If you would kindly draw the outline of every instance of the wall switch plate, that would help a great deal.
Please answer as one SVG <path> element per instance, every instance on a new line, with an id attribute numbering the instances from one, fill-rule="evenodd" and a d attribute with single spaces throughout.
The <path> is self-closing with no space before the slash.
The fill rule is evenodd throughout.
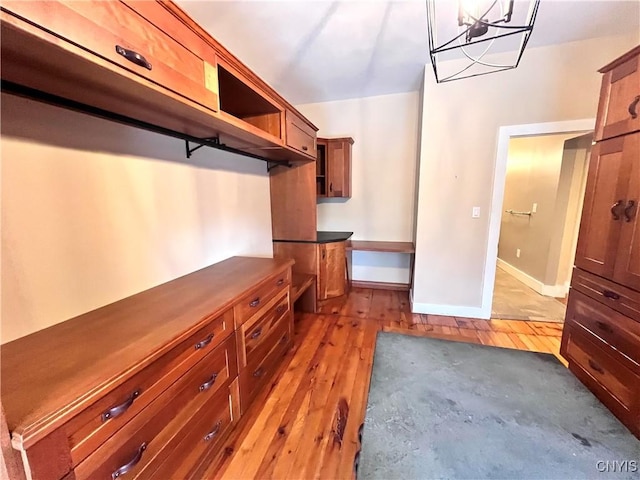
<path id="1" fill-rule="evenodd" d="M 520 258 L 521 252 L 521 250 L 520 249 L 516 249 L 516 257 L 519 258 Z"/>
<path id="2" fill-rule="evenodd" d="M 472 212 L 472 218 L 479 218 L 480 216 L 480 207 L 473 207 Z"/>
<path id="3" fill-rule="evenodd" d="M 532 213 L 536 213 L 537 212 L 537 208 L 538 204 L 537 203 L 533 203 L 532 208 Z"/>

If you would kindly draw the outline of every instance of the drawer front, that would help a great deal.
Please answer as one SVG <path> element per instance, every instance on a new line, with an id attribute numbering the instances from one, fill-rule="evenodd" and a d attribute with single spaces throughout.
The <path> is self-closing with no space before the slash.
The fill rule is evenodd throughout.
<path id="1" fill-rule="evenodd" d="M 263 344 L 268 338 L 271 332 L 275 330 L 283 318 L 290 310 L 289 292 L 284 292 L 277 302 L 269 309 L 265 315 L 258 317 L 242 325 L 238 331 L 239 343 L 239 362 L 241 366 L 251 363 L 255 358 L 256 349 Z"/>
<path id="2" fill-rule="evenodd" d="M 640 323 L 623 315 L 575 290 L 570 292 L 567 309 L 566 321 L 578 324 L 636 363 L 640 366 Z"/>
<path id="3" fill-rule="evenodd" d="M 640 56 L 635 56 L 606 73 L 603 78 L 596 125 L 596 141 L 606 139 L 640 130 Z"/>
<path id="4" fill-rule="evenodd" d="M 212 110 L 217 110 L 218 100 L 216 92 L 206 88 L 204 61 L 121 2 L 85 1 L 39 2 L 8 1 L 3 3 L 3 7 L 14 14 L 40 26 L 56 35 L 120 66 L 133 73 L 186 97 Z M 135 53 L 126 54 L 132 59 L 136 52 L 145 60 L 139 58 L 134 62 L 124 57 L 127 50 Z M 150 64 L 150 69 L 140 63 Z"/>
<path id="5" fill-rule="evenodd" d="M 640 293 L 580 269 L 576 268 L 574 271 L 571 284 L 572 288 L 600 302 L 621 313 L 640 322 Z"/>
<path id="6" fill-rule="evenodd" d="M 288 111 L 286 113 L 286 141 L 287 145 L 310 156 L 315 159 L 317 154 L 316 148 L 316 132 L 304 122 L 295 115 Z"/>
<path id="7" fill-rule="evenodd" d="M 140 473 L 138 478 L 170 479 L 184 479 L 191 478 L 205 455 L 218 448 L 237 420 L 233 415 L 232 406 L 235 399 L 233 389 L 226 387 L 215 395 L 198 410 L 180 432 L 164 443 L 163 449 Z"/>
<path id="8" fill-rule="evenodd" d="M 603 388 L 625 409 L 629 411 L 635 410 L 639 399 L 640 387 L 640 376 L 625 364 L 617 360 L 612 356 L 608 347 L 590 334 L 579 327 L 573 327 L 567 341 L 567 353 L 570 363 L 573 362 L 594 381 Z"/>
<path id="9" fill-rule="evenodd" d="M 159 395 L 179 378 L 187 370 L 204 358 L 227 338 L 233 338 L 233 311 L 229 310 L 222 315 L 217 317 L 168 353 L 110 392 L 68 422 L 63 427 L 69 440 L 74 465 L 81 461 L 101 444 L 140 412 Z M 235 359 L 232 365 L 232 370 L 237 372 Z"/>
<path id="10" fill-rule="evenodd" d="M 286 269 L 276 276 L 264 283 L 242 298 L 234 307 L 236 326 L 238 327 L 250 319 L 261 316 L 266 310 L 272 306 L 275 298 L 282 292 L 289 289 L 291 278 L 290 269 Z"/>
<path id="11" fill-rule="evenodd" d="M 132 477 L 148 468 L 163 449 L 191 420 L 201 407 L 216 397 L 216 393 L 228 387 L 230 378 L 237 374 L 237 366 L 235 362 L 235 338 L 231 336 L 221 345 L 190 369 L 186 373 L 118 431 L 102 444 L 90 455 L 76 467 L 75 472 L 77 480 L 88 478 L 108 478 L 118 471 L 126 470 L 132 472 Z"/>
<path id="12" fill-rule="evenodd" d="M 291 334 L 287 315 L 279 323 L 277 327 L 265 341 L 254 352 L 255 357 L 253 361 L 246 366 L 241 372 L 239 377 L 240 381 L 240 400 L 241 412 L 244 414 L 247 410 L 260 390 L 271 380 L 291 344 Z"/>

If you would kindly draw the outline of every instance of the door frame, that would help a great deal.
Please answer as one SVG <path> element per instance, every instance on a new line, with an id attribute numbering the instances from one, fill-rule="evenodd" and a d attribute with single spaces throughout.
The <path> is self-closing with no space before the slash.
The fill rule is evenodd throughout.
<path id="1" fill-rule="evenodd" d="M 496 148 L 496 157 L 489 217 L 489 227 L 483 279 L 482 305 L 481 310 L 483 318 L 489 319 L 491 315 L 498 255 L 498 245 L 500 233 L 508 157 L 509 142 L 512 137 L 541 135 L 590 131 L 595 129 L 595 118 L 582 119 L 554 122 L 503 126 L 499 127 Z"/>

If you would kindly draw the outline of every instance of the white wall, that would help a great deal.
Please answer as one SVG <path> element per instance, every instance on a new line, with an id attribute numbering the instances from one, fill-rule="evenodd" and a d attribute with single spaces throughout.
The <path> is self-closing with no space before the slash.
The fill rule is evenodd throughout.
<path id="1" fill-rule="evenodd" d="M 205 148 L 195 153 L 192 159 L 200 165 L 186 164 L 184 142 L 12 96 L 2 94 L 2 160 L 1 171 L 2 203 L 1 338 L 3 343 L 99 307 L 234 255 L 272 256 L 269 184 L 265 163 Z"/>
<path id="2" fill-rule="evenodd" d="M 354 138 L 352 161 L 352 197 L 348 199 L 322 199 L 318 206 L 318 230 L 354 231 L 353 240 L 412 241 L 414 232 L 415 181 L 418 137 L 419 103 L 420 92 L 413 92 L 339 101 L 300 105 L 295 106 L 319 127 L 318 137 L 350 136 Z M 409 255 L 363 252 L 353 252 L 353 276 L 355 280 L 401 283 L 409 282 Z"/>
<path id="3" fill-rule="evenodd" d="M 423 100 L 416 247 L 416 270 L 414 280 L 413 309 L 418 312 L 485 317 L 490 314 L 490 299 L 483 302 L 483 288 L 485 280 L 492 285 L 494 277 L 485 278 L 485 272 L 496 259 L 486 257 L 489 250 L 495 251 L 496 245 L 488 245 L 490 212 L 498 130 L 502 126 L 562 121 L 595 117 L 601 79 L 596 70 L 639 43 L 638 34 L 621 37 L 601 38 L 552 46 L 526 49 L 518 69 L 437 85 L 430 65 L 426 65 Z M 481 218 L 471 218 L 472 206 L 481 207 Z"/>

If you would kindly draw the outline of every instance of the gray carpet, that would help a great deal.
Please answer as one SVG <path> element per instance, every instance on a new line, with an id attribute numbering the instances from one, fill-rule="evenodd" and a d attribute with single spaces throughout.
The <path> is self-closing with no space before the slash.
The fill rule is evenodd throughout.
<path id="1" fill-rule="evenodd" d="M 552 355 L 542 354 L 380 332 L 377 341 L 357 479 L 398 479 L 433 478 L 469 479 L 492 478 L 573 479 L 577 478 L 640 479 L 640 442 Z M 626 463 L 626 472 L 600 472 L 609 460 L 609 470 L 613 470 L 612 461 L 636 461 L 635 473 L 632 463 Z"/>

